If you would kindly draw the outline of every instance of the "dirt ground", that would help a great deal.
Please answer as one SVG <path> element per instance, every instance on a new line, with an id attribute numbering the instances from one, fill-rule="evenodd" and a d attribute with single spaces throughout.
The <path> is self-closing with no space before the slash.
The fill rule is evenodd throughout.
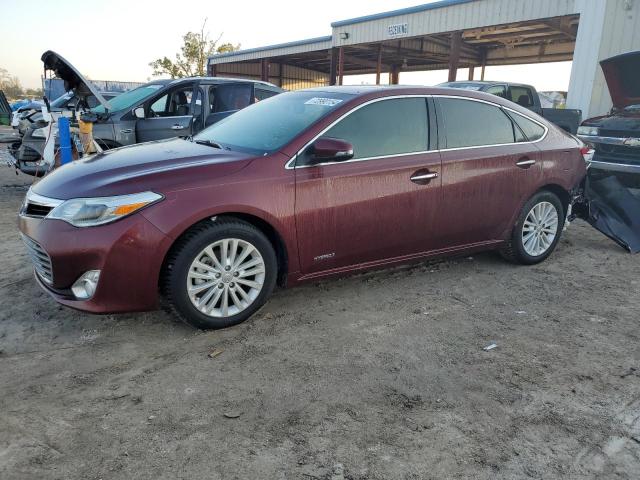
<path id="1" fill-rule="evenodd" d="M 94 316 L 60 307 L 37 286 L 15 226 L 16 213 L 31 179 L 0 165 L 0 478 L 7 479 L 478 479 L 560 478 L 640 479 L 640 350 L 639 346 L 640 258 L 631 256 L 583 222 L 571 225 L 552 258 L 535 267 L 514 267 L 492 254 L 371 273 L 279 292 L 249 322 L 223 331 L 199 332 L 162 313 Z M 497 348 L 484 352 L 483 347 L 495 341 Z"/>

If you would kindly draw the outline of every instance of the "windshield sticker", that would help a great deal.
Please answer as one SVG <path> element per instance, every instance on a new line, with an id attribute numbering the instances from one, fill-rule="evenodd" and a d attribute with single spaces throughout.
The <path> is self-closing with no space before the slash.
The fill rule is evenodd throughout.
<path id="1" fill-rule="evenodd" d="M 305 104 L 310 105 L 319 105 L 332 107 L 342 102 L 342 100 L 338 99 L 330 98 L 326 98 L 314 97 L 305 102 Z"/>

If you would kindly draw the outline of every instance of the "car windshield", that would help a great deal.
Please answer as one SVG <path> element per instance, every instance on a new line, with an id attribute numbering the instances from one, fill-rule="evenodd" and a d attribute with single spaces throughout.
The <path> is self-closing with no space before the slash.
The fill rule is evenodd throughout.
<path id="1" fill-rule="evenodd" d="M 134 107 L 143 100 L 155 93 L 165 85 L 162 84 L 148 84 L 120 94 L 109 101 L 111 107 L 111 111 L 118 111 Z M 93 112 L 98 113 L 105 113 L 105 109 L 101 104 L 92 109 Z"/>
<path id="2" fill-rule="evenodd" d="M 204 130 L 193 138 L 197 141 L 207 141 L 216 143 L 233 150 L 245 151 L 257 154 L 271 153 L 281 148 L 314 123 L 334 110 L 344 102 L 354 96 L 349 94 L 318 91 L 299 91 L 280 94 L 252 105 L 226 118 Z"/>

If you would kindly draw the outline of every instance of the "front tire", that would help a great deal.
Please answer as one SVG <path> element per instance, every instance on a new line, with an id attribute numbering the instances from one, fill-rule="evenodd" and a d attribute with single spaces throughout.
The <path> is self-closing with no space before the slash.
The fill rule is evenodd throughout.
<path id="1" fill-rule="evenodd" d="M 215 329 L 227 327 L 245 321 L 263 305 L 275 286 L 277 275 L 277 259 L 272 245 L 262 232 L 250 224 L 234 219 L 219 219 L 213 223 L 196 226 L 184 235 L 173 249 L 166 263 L 163 278 L 163 293 L 171 309 L 185 322 L 199 329 Z"/>
<path id="2" fill-rule="evenodd" d="M 542 191 L 535 194 L 523 207 L 508 241 L 501 251 L 502 256 L 511 262 L 530 265 L 542 262 L 552 253 L 560 239 L 560 235 L 564 226 L 565 217 L 563 205 L 559 198 L 554 193 L 547 191 Z"/>

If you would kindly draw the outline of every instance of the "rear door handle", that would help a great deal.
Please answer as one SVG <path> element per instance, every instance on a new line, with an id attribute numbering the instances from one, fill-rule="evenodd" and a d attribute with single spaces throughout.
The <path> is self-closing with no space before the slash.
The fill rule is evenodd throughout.
<path id="1" fill-rule="evenodd" d="M 412 176 L 411 175 L 410 180 L 415 183 L 422 184 L 426 184 L 430 182 L 431 180 L 436 178 L 439 176 L 437 172 L 429 172 L 423 173 L 417 172 Z"/>
<path id="2" fill-rule="evenodd" d="M 525 157 L 516 162 L 516 166 L 525 169 L 530 167 L 536 163 L 536 161 Z"/>
<path id="3" fill-rule="evenodd" d="M 133 130 L 131 129 L 124 129 L 120 130 L 120 133 L 123 134 L 128 134 L 133 132 Z"/>
<path id="4" fill-rule="evenodd" d="M 171 129 L 176 130 L 181 130 L 185 128 L 185 126 L 177 124 L 176 124 L 172 126 Z"/>

